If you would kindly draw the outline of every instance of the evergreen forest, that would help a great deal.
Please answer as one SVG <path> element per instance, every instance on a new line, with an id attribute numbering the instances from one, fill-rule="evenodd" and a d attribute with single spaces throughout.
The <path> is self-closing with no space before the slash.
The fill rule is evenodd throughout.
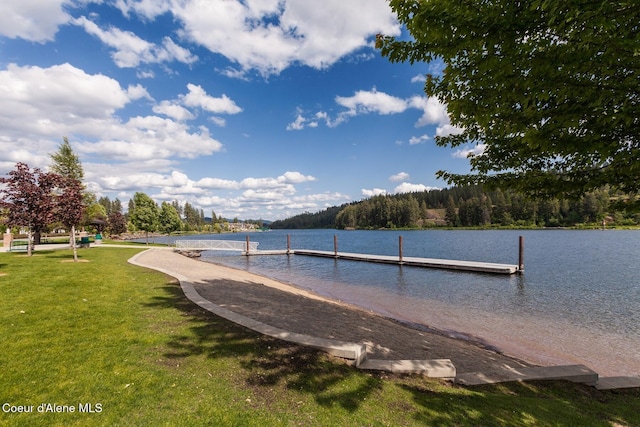
<path id="1" fill-rule="evenodd" d="M 518 228 L 541 227 L 571 227 L 634 226 L 640 224 L 640 212 L 625 210 L 623 201 L 630 197 L 605 188 L 589 193 L 577 200 L 561 198 L 534 200 L 512 191 L 493 190 L 488 192 L 478 185 L 392 195 L 381 195 L 336 207 L 332 207 L 316 213 L 306 213 L 272 223 L 271 228 L 285 228 L 289 229 L 306 228 L 371 229 L 451 227 L 507 227 Z"/>

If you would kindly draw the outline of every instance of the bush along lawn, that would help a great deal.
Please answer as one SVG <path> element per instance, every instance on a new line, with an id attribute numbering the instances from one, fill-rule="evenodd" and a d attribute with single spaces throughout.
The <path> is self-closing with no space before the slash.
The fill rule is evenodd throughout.
<path id="1" fill-rule="evenodd" d="M 160 273 L 130 265 L 125 261 L 141 249 L 104 247 L 79 250 L 80 262 L 74 264 L 70 250 L 36 251 L 32 257 L 14 253 L 0 253 L 0 296 L 0 425 L 17 426 L 183 426 L 206 425 L 235 426 L 468 426 L 623 426 L 640 425 L 640 394 L 639 390 L 599 391 L 589 387 L 563 382 L 515 383 L 469 388 L 419 377 L 362 372 L 316 351 L 255 334 L 204 311 L 184 298 L 177 281 Z"/>

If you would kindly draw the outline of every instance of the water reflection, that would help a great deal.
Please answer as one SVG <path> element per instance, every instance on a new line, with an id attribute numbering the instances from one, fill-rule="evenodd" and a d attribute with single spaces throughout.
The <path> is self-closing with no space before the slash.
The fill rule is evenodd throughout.
<path id="1" fill-rule="evenodd" d="M 397 275 L 396 279 L 397 289 L 399 295 L 407 295 L 408 293 L 409 288 L 404 272 L 405 271 L 403 266 L 400 266 L 397 271 Z"/>

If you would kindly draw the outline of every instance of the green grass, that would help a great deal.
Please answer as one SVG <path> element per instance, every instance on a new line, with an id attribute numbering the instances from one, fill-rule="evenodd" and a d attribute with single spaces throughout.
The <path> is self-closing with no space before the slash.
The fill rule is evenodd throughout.
<path id="1" fill-rule="evenodd" d="M 601 392 L 589 387 L 559 381 L 464 388 L 444 382 L 416 377 L 362 372 L 316 351 L 260 336 L 212 315 L 185 299 L 176 281 L 162 274 L 130 265 L 125 261 L 140 250 L 133 248 L 93 248 L 79 251 L 81 262 L 73 264 L 70 250 L 40 251 L 30 258 L 22 254 L 0 253 L 0 349 L 0 404 L 33 405 L 34 413 L 0 413 L 0 425 L 31 426 L 181 426 L 204 425 L 239 426 L 407 426 L 418 425 L 441 426 L 589 426 L 640 425 L 640 392 L 636 390 Z M 75 413 L 37 413 L 38 405 L 45 403 L 75 408 Z M 79 413 L 79 404 L 100 404 L 101 412 Z"/>

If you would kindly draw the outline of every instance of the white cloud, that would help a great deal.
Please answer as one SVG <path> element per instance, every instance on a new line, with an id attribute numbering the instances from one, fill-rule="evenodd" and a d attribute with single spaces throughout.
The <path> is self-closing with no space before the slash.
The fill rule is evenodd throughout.
<path id="1" fill-rule="evenodd" d="M 409 144 L 411 145 L 415 145 L 423 143 L 431 139 L 428 135 L 421 135 L 423 136 L 415 137 L 415 136 L 410 138 L 409 140 Z"/>
<path id="2" fill-rule="evenodd" d="M 123 121 L 116 115 L 118 111 L 137 99 L 150 97 L 145 88 L 138 85 L 123 89 L 115 79 L 99 74 L 89 74 L 68 64 L 57 65 L 47 68 L 18 66 L 11 63 L 6 70 L 0 70 L 0 129 L 0 139 L 5 150 L 12 152 L 32 145 L 42 150 L 54 151 L 62 136 L 66 135 L 76 142 L 74 135 L 83 135 L 74 147 L 82 154 L 93 154 L 104 158 L 125 161 L 137 160 L 166 159 L 174 157 L 191 158 L 214 153 L 222 148 L 222 143 L 210 137 L 208 129 L 201 127 L 194 129 L 173 119 L 154 116 L 139 116 Z M 168 105 L 160 103 L 159 108 L 169 114 Z M 36 163 L 31 166 L 45 167 L 47 163 Z M 180 114 L 175 108 L 172 112 L 174 117 Z"/>
<path id="3" fill-rule="evenodd" d="M 276 191 L 248 189 L 242 193 L 242 198 L 245 203 L 250 202 L 248 203 L 272 204 L 276 203 L 284 199 L 285 195 L 281 191 Z M 292 190 L 291 193 L 295 193 Z"/>
<path id="4" fill-rule="evenodd" d="M 282 175 L 278 177 L 278 181 L 288 183 L 297 184 L 316 180 L 316 178 L 312 176 L 306 176 L 296 171 L 290 172 L 292 171 L 287 171 Z"/>
<path id="5" fill-rule="evenodd" d="M 115 0 L 115 6 L 127 17 L 133 12 L 147 19 L 151 20 L 160 15 L 170 10 L 171 0 Z"/>
<path id="6" fill-rule="evenodd" d="M 225 127 L 226 125 L 226 119 L 225 119 L 221 117 L 213 116 L 208 118 L 208 120 L 215 124 L 216 126 L 221 127 Z"/>
<path id="7" fill-rule="evenodd" d="M 295 193 L 295 187 L 291 184 L 277 178 L 268 177 L 264 178 L 256 178 L 251 177 L 243 179 L 240 183 L 240 187 L 244 189 L 253 190 L 259 189 L 262 191 L 277 189 L 281 190 L 280 191 L 292 194 Z"/>
<path id="8" fill-rule="evenodd" d="M 362 90 L 355 92 L 353 96 L 335 96 L 335 103 L 346 109 L 336 115 L 334 120 L 323 110 L 315 113 L 313 121 L 305 117 L 299 108 L 295 121 L 287 125 L 287 130 L 300 130 L 306 127 L 316 127 L 319 120 L 323 120 L 328 127 L 335 127 L 358 115 L 373 114 L 387 115 L 403 113 L 409 109 L 417 109 L 423 111 L 422 115 L 415 124 L 416 128 L 434 124 L 438 126 L 437 134 L 441 135 L 461 132 L 461 130 L 451 125 L 445 105 L 441 103 L 434 97 L 413 96 L 407 99 L 399 98 L 373 89 L 369 91 Z M 426 135 L 409 140 L 411 145 L 423 142 L 430 138 Z"/>
<path id="9" fill-rule="evenodd" d="M 34 141 L 29 140 L 20 141 L 20 144 L 14 144 L 10 142 L 6 142 L 2 139 L 0 139 L 0 145 L 4 147 L 13 146 L 14 148 L 4 151 L 3 150 L 2 158 L 0 161 L 0 170 L 3 174 L 15 169 L 16 163 L 21 162 L 25 163 L 31 166 L 42 166 L 47 164 L 50 159 L 48 155 L 38 152 L 38 148 L 42 147 L 41 143 L 34 144 Z M 54 149 L 55 145 L 44 143 Z"/>
<path id="10" fill-rule="evenodd" d="M 220 190 L 224 189 L 229 190 L 236 190 L 241 188 L 240 183 L 236 181 L 217 178 L 208 178 L 203 178 L 197 181 L 196 185 L 202 188 L 214 190 Z"/>
<path id="11" fill-rule="evenodd" d="M 182 62 L 188 64 L 195 62 L 198 58 L 186 49 L 179 46 L 169 37 L 164 37 L 163 42 L 161 46 L 149 42 L 139 37 L 135 34 L 129 31 L 124 31 L 117 28 L 111 28 L 104 30 L 92 21 L 83 16 L 74 20 L 74 24 L 81 26 L 89 33 L 97 37 L 105 44 L 115 49 L 112 58 L 118 67 L 125 68 L 137 67 L 141 63 L 156 63 L 176 61 Z"/>
<path id="12" fill-rule="evenodd" d="M 400 173 L 393 175 L 388 179 L 393 182 L 398 182 L 402 181 L 407 180 L 411 177 L 410 176 L 408 173 L 404 172 L 400 172 Z"/>
<path id="13" fill-rule="evenodd" d="M 378 188 L 368 189 L 362 189 L 361 192 L 363 196 L 368 198 L 381 195 L 406 193 L 430 191 L 438 188 L 436 187 L 431 187 L 421 184 L 414 184 L 406 182 L 402 182 L 402 183 L 395 187 L 392 193 L 389 193 L 387 190 Z M 402 179 L 409 179 L 409 174 L 402 172 L 397 174 L 390 177 L 390 181 L 398 181 Z"/>
<path id="14" fill-rule="evenodd" d="M 49 0 L 45 1 L 37 0 L 4 0 L 0 2 L 0 35 L 12 38 L 21 38 L 29 41 L 42 43 L 53 40 L 58 30 L 59 26 L 65 24 L 69 21 L 70 17 L 64 10 L 64 6 L 69 3 L 69 0 Z"/>
<path id="15" fill-rule="evenodd" d="M 55 135 L 57 139 L 74 128 L 86 124 L 88 120 L 108 120 L 116 110 L 122 108 L 131 101 L 131 95 L 140 96 L 140 89 L 129 92 L 121 88 L 118 82 L 101 74 L 91 75 L 68 64 L 57 65 L 47 68 L 32 66 L 21 67 L 10 63 L 6 70 L 0 70 L 0 133 L 4 135 L 23 136 L 33 135 L 50 136 Z"/>
<path id="16" fill-rule="evenodd" d="M 130 119 L 105 136 L 111 139 L 102 139 L 97 142 L 85 142 L 79 144 L 79 150 L 84 153 L 91 153 L 119 160 L 125 161 L 134 159 L 139 160 L 176 157 L 186 158 L 190 159 L 205 155 L 209 155 L 220 150 L 223 146 L 220 142 L 210 137 L 208 129 L 200 126 L 195 132 L 187 125 L 170 119 L 153 116 L 137 116 Z"/>
<path id="17" fill-rule="evenodd" d="M 322 193 L 314 194 L 294 198 L 297 200 L 302 200 L 310 202 L 328 202 L 342 199 L 348 201 L 352 199 L 347 195 L 337 192 L 326 192 Z M 332 206 L 331 204 L 327 204 L 327 207 Z"/>
<path id="18" fill-rule="evenodd" d="M 195 184 L 201 187 L 211 189 L 228 189 L 233 190 L 246 189 L 266 191 L 264 190 L 279 189 L 289 193 L 293 190 L 293 185 L 316 180 L 314 176 L 306 176 L 299 172 L 295 171 L 288 171 L 281 175 L 275 178 L 271 177 L 258 178 L 250 177 L 245 178 L 241 181 L 226 180 L 214 178 L 203 178 Z"/>
<path id="19" fill-rule="evenodd" d="M 315 180 L 315 178 L 297 171 L 288 171 L 277 177 L 246 177 L 239 181 L 210 177 L 193 180 L 184 172 L 173 169 L 169 163 L 155 160 L 125 163 L 108 168 L 98 169 L 95 164 L 88 164 L 91 173 L 86 177 L 92 181 L 88 184 L 97 194 L 117 192 L 124 197 L 131 197 L 134 191 L 144 191 L 157 201 L 168 200 L 188 201 L 208 212 L 212 210 L 227 217 L 243 216 L 250 217 L 252 212 L 262 211 L 263 216 L 265 209 L 273 213 L 267 218 L 277 219 L 292 215 L 303 209 L 319 210 L 323 205 L 332 206 L 351 199 L 342 193 L 297 194 L 296 185 Z M 216 191 L 224 192 L 224 195 L 216 195 Z"/>
<path id="20" fill-rule="evenodd" d="M 184 187 L 188 185 L 189 181 L 187 175 L 181 172 L 173 171 L 169 174 L 164 174 L 149 172 L 137 172 L 120 175 L 108 175 L 96 178 L 103 189 L 106 187 L 110 190 L 115 191 L 129 190 L 133 191 L 142 188 L 181 188 L 184 192 Z"/>
<path id="21" fill-rule="evenodd" d="M 199 108 L 208 112 L 219 114 L 236 114 L 242 111 L 242 108 L 238 107 L 233 100 L 223 94 L 219 99 L 208 95 L 204 89 L 200 86 L 189 83 L 187 85 L 188 93 L 179 96 L 178 100 L 172 101 L 164 100 L 152 108 L 154 112 L 167 116 L 179 121 L 191 120 L 195 118 L 194 114 L 183 106 Z M 226 126 L 226 121 L 223 117 L 213 116 L 208 119 L 217 126 L 222 127 Z"/>
<path id="22" fill-rule="evenodd" d="M 294 63 L 298 63 L 318 69 L 327 68 L 342 57 L 370 44 L 372 37 L 379 33 L 399 35 L 400 26 L 384 0 L 328 0 L 321 2 L 310 2 L 306 0 L 221 1 L 187 0 L 173 3 L 170 10 L 184 25 L 184 36 L 216 53 L 220 53 L 239 66 L 241 72 L 254 69 L 264 75 L 277 74 Z M 154 9 L 148 6 L 134 11 L 150 16 L 166 8 Z M 122 4 L 132 4 L 122 0 Z"/>
<path id="23" fill-rule="evenodd" d="M 416 124 L 416 127 L 420 127 L 431 124 L 449 124 L 449 119 L 446 108 L 446 105 L 441 103 L 437 98 L 433 97 L 414 96 L 408 101 L 412 107 L 422 110 L 423 114 Z"/>
<path id="24" fill-rule="evenodd" d="M 374 88 L 369 91 L 356 91 L 352 97 L 336 96 L 335 101 L 338 105 L 347 109 L 337 114 L 336 119 L 332 119 L 326 112 L 322 111 L 315 113 L 313 120 L 306 119 L 299 110 L 296 120 L 287 127 L 288 130 L 300 130 L 306 127 L 318 127 L 318 120 L 323 120 L 328 127 L 336 127 L 345 122 L 351 117 L 367 114 L 377 114 L 386 115 L 403 113 L 410 105 L 403 99 L 378 91 Z"/>
<path id="25" fill-rule="evenodd" d="M 137 70 L 136 75 L 139 79 L 148 79 L 153 78 L 155 77 L 155 73 L 152 71 Z"/>
<path id="26" fill-rule="evenodd" d="M 415 184 L 404 182 L 394 188 L 394 193 L 398 194 L 401 193 L 406 193 L 417 192 L 430 191 L 437 188 L 433 187 L 426 186 L 422 184 Z"/>
<path id="27" fill-rule="evenodd" d="M 346 108 L 349 110 L 349 115 L 365 114 L 370 113 L 376 113 L 384 115 L 389 114 L 397 114 L 405 111 L 407 107 L 406 101 L 400 98 L 395 97 L 382 92 L 378 92 L 375 88 L 370 91 L 359 91 L 350 97 L 345 97 L 337 96 L 335 100 L 337 104 Z"/>
<path id="28" fill-rule="evenodd" d="M 383 189 L 377 188 L 373 188 L 375 189 L 363 189 L 361 190 L 361 194 L 365 197 L 372 197 L 380 195 L 384 195 L 387 194 L 387 191 Z"/>
<path id="29" fill-rule="evenodd" d="M 135 85 L 136 86 L 130 85 L 127 89 L 127 94 L 130 100 L 136 100 L 144 98 L 149 100 L 153 100 L 146 88 L 139 84 Z"/>
<path id="30" fill-rule="evenodd" d="M 218 114 L 235 114 L 242 112 L 242 108 L 238 107 L 233 100 L 224 94 L 220 98 L 216 98 L 209 95 L 206 92 L 201 86 L 189 83 L 187 87 L 190 92 L 185 95 L 181 95 L 182 103 L 187 106 L 201 108 L 206 111 Z"/>
<path id="31" fill-rule="evenodd" d="M 465 159 L 471 156 L 475 156 L 483 154 L 486 148 L 486 144 L 478 144 L 473 147 L 468 147 L 461 149 L 456 150 L 452 155 L 455 158 L 463 158 Z"/>
<path id="32" fill-rule="evenodd" d="M 304 125 L 307 121 L 308 120 L 301 116 L 303 115 L 298 114 L 298 115 L 295 120 L 295 121 L 287 125 L 286 130 L 300 130 L 304 129 Z"/>
<path id="33" fill-rule="evenodd" d="M 167 116 L 179 121 L 191 120 L 196 117 L 188 110 L 181 106 L 165 100 L 158 104 L 153 107 L 153 112 Z"/>
<path id="34" fill-rule="evenodd" d="M 456 127 L 448 123 L 441 126 L 438 126 L 436 131 L 436 135 L 439 136 L 458 135 L 464 132 L 463 128 Z"/>
<path id="35" fill-rule="evenodd" d="M 162 48 L 156 48 L 157 62 L 169 62 L 175 60 L 182 63 L 191 64 L 197 61 L 198 57 L 194 55 L 187 49 L 176 44 L 170 37 L 166 36 L 163 40 Z"/>
<path id="36" fill-rule="evenodd" d="M 213 52 L 223 55 L 238 66 L 237 70 L 227 69 L 225 73 L 240 77 L 250 70 L 256 70 L 263 75 L 276 74 L 296 63 L 319 69 L 327 68 L 345 56 L 357 53 L 359 49 L 372 46 L 372 39 L 377 34 L 400 35 L 400 25 L 385 0 L 328 0 L 321 2 L 310 2 L 305 0 L 219 1 L 197 0 L 116 0 L 114 5 L 126 16 L 134 13 L 146 20 L 152 20 L 163 13 L 170 13 L 183 27 L 181 35 Z M 114 49 L 113 58 L 119 67 L 134 67 L 142 63 L 154 63 L 174 60 L 189 64 L 197 60 L 196 56 L 167 37 L 158 45 L 145 41 L 133 33 L 115 28 L 102 29 L 84 16 L 72 21 Z M 62 8 L 72 0 L 22 0 L 18 2 L 5 2 L 6 6 L 0 6 L 0 33 L 9 37 L 21 37 L 31 41 L 42 42 L 52 40 L 59 26 L 69 22 L 71 18 Z"/>

